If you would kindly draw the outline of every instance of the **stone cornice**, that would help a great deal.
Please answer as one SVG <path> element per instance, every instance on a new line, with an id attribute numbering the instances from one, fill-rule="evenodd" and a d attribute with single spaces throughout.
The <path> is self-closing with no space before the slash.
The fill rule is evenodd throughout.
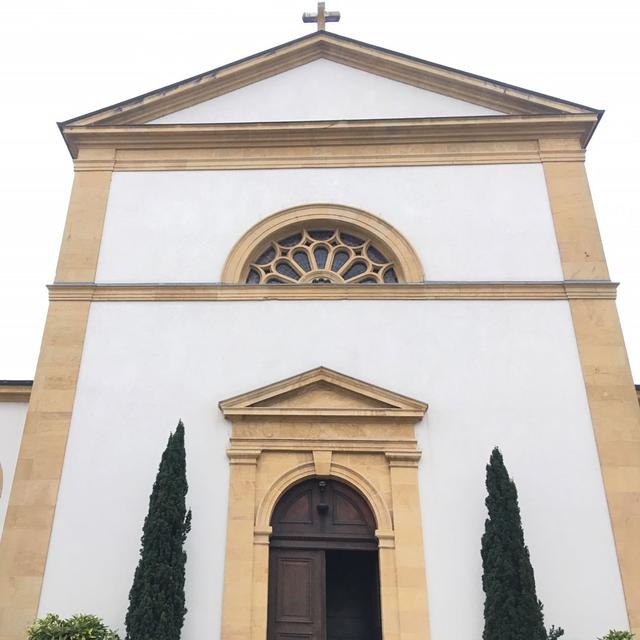
<path id="1" fill-rule="evenodd" d="M 50 300 L 61 301 L 218 301 L 265 300 L 499 300 L 557 300 L 580 299 L 615 299 L 618 283 L 607 281 L 512 282 L 431 282 L 421 283 L 346 285 L 244 285 L 187 283 L 183 284 L 106 284 L 84 283 L 56 283 L 48 286 Z"/>
<path id="2" fill-rule="evenodd" d="M 181 156 L 167 153 L 171 150 L 227 150 L 227 154 L 233 159 L 233 149 L 255 149 L 259 158 L 262 154 L 256 150 L 268 148 L 292 149 L 310 147 L 317 149 L 350 146 L 378 146 L 377 154 L 383 157 L 397 152 L 396 145 L 408 145 L 442 143 L 487 143 L 549 139 L 576 140 L 572 154 L 580 154 L 598 121 L 598 115 L 589 113 L 571 114 L 488 116 L 476 117 L 298 122 L 220 124 L 77 126 L 63 127 L 63 133 L 78 168 L 87 168 L 102 169 L 117 168 L 118 162 L 136 161 L 136 156 L 118 158 L 122 151 L 145 151 L 162 150 L 165 159 Z M 100 153 L 96 156 L 95 150 L 113 150 L 110 154 Z M 83 158 L 82 149 L 91 149 Z M 151 154 L 151 160 L 159 158 Z"/>

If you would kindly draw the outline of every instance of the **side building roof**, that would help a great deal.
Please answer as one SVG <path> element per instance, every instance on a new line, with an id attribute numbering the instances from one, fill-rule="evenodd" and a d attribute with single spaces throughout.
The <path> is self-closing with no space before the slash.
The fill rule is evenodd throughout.
<path id="1" fill-rule="evenodd" d="M 29 401 L 33 384 L 33 380 L 0 380 L 0 402 L 23 402 L 28 403 Z"/>

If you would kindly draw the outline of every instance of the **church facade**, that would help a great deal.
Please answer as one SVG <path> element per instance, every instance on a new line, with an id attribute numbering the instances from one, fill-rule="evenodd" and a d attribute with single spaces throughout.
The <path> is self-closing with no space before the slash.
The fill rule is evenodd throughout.
<path id="1" fill-rule="evenodd" d="M 347 613 L 363 637 L 405 640 L 482 637 L 481 539 L 485 518 L 485 464 L 497 445 L 518 487 L 525 534 L 547 623 L 565 627 L 568 638 L 595 639 L 612 627 L 640 632 L 640 414 L 584 167 L 585 149 L 602 113 L 596 110 L 414 58 L 322 31 L 168 87 L 59 125 L 74 161 L 75 179 L 33 388 L 0 389 L 4 484 L 0 498 L 0 640 L 18 640 L 36 615 L 94 613 L 122 631 L 148 497 L 168 434 L 181 418 L 185 425 L 192 529 L 187 541 L 187 614 L 182 638 L 246 639 L 329 638 Z"/>

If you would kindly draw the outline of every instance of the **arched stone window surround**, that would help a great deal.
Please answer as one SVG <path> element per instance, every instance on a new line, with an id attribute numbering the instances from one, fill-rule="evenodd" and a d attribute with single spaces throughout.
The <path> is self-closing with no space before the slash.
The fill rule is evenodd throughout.
<path id="1" fill-rule="evenodd" d="M 250 265 L 268 245 L 269 241 L 284 237 L 312 224 L 337 227 L 369 240 L 394 263 L 399 282 L 423 282 L 426 278 L 419 259 L 410 243 L 392 226 L 380 218 L 366 211 L 347 206 L 331 204 L 310 204 L 284 210 L 271 215 L 257 223 L 240 238 L 231 251 L 224 266 L 222 274 L 222 282 L 229 284 L 240 284 L 245 282 Z"/>
<path id="2" fill-rule="evenodd" d="M 415 424 L 421 421 L 427 409 L 426 404 L 319 366 L 315 369 L 220 402 L 222 413 L 233 423 L 228 454 L 230 466 L 222 625 L 222 640 L 237 638 L 264 640 L 267 630 L 269 567 L 270 520 L 277 502 L 290 488 L 311 477 L 332 478 L 344 482 L 360 493 L 372 509 L 377 528 L 382 623 L 384 640 L 421 640 L 428 637 L 428 614 L 418 479 L 418 466 L 421 454 L 416 445 Z"/>
<path id="3" fill-rule="evenodd" d="M 290 489 L 297 484 L 312 477 L 331 477 L 344 482 L 360 493 L 370 507 L 376 520 L 377 529 L 375 533 L 381 532 L 387 534 L 392 531 L 393 527 L 391 515 L 383 500 L 374 486 L 361 474 L 347 466 L 333 462 L 330 466 L 330 473 L 318 474 L 315 462 L 308 462 L 293 468 L 280 476 L 269 488 L 258 506 L 256 513 L 256 534 L 260 535 L 270 531 L 270 522 L 273 511 L 280 498 Z"/>

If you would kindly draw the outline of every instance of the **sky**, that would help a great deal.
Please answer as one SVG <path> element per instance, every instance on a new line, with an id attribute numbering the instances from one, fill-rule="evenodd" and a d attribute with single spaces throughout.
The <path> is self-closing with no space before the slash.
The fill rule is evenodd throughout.
<path id="1" fill-rule="evenodd" d="M 316 11 L 313 0 L 244 1 L 224 3 L 200 0 L 112 0 L 106 4 L 81 0 L 1 2 L 0 15 L 0 379 L 31 379 L 34 374 L 47 307 L 47 284 L 53 280 L 73 174 L 72 163 L 56 123 L 149 91 L 307 34 L 316 28 L 301 21 L 303 11 Z M 636 122 L 640 91 L 640 4 L 629 0 L 539 0 L 535 2 L 451 0 L 447 3 L 419 1 L 327 0 L 327 10 L 340 10 L 341 22 L 327 25 L 329 30 L 370 43 L 607 111 L 587 151 L 587 169 L 612 280 L 619 281 L 618 306 L 635 380 L 640 383 L 640 261 L 637 248 L 640 237 L 640 175 L 636 156 L 640 143 L 640 129 Z"/>

